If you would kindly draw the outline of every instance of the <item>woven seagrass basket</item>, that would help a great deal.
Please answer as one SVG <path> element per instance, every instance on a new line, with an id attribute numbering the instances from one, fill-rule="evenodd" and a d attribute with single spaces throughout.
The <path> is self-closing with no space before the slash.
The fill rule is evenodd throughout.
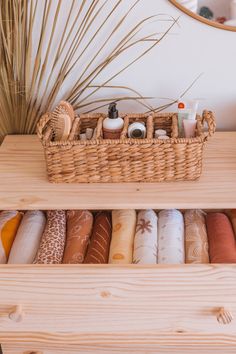
<path id="1" fill-rule="evenodd" d="M 103 139 L 102 126 L 105 115 L 99 114 L 82 115 L 74 120 L 68 141 L 53 141 L 53 131 L 50 125 L 51 114 L 47 113 L 40 120 L 37 127 L 37 132 L 44 149 L 49 181 L 55 183 L 70 183 L 77 182 L 81 183 L 112 182 L 151 182 L 174 181 L 186 181 L 195 180 L 200 177 L 202 169 L 203 148 L 206 141 L 215 131 L 215 121 L 213 113 L 209 111 L 204 111 L 202 117 L 197 116 L 196 137 L 192 138 L 178 138 L 178 119 L 176 113 L 146 114 L 131 114 L 123 115 L 124 121 L 124 127 L 119 140 Z M 132 139 L 127 137 L 128 125 L 136 120 L 146 123 L 147 133 L 147 139 Z M 96 128 L 96 137 L 91 140 L 79 140 L 79 134 L 84 133 L 87 127 Z M 171 138 L 167 140 L 161 140 L 154 138 L 155 129 L 165 129 Z M 204 123 L 208 124 L 208 129 L 204 132 Z"/>

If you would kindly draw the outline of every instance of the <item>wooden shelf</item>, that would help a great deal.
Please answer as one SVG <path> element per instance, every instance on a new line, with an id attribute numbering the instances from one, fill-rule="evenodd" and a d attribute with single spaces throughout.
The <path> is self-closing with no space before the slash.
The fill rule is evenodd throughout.
<path id="1" fill-rule="evenodd" d="M 7 136 L 0 149 L 0 209 L 56 209 L 60 208 L 67 209 L 79 209 L 86 208 L 90 209 L 151 208 L 157 209 L 168 208 L 236 208 L 236 132 L 222 132 L 217 134 L 206 144 L 204 156 L 204 165 L 202 177 L 198 181 L 190 182 L 158 183 L 145 184 L 141 183 L 117 184 L 50 184 L 47 180 L 43 149 L 37 137 L 33 135 L 23 136 Z"/>

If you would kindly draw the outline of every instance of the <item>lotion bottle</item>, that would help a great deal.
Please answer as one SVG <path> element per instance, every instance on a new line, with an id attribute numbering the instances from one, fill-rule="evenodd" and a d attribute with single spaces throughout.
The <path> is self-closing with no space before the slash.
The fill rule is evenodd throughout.
<path id="1" fill-rule="evenodd" d="M 108 117 L 104 119 L 103 124 L 103 138 L 106 139 L 119 139 L 124 125 L 124 120 L 121 118 L 119 116 L 118 110 L 117 110 L 115 101 L 109 105 L 108 113 Z"/>

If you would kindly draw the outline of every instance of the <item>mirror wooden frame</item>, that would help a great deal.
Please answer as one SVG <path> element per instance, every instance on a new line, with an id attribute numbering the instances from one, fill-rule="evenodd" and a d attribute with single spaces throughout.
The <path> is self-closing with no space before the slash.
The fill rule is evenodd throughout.
<path id="1" fill-rule="evenodd" d="M 236 27 L 222 24 L 209 20 L 199 15 L 194 13 L 191 11 L 187 9 L 182 5 L 178 3 L 178 0 L 169 0 L 172 4 L 188 15 L 197 20 L 201 22 L 211 26 L 214 27 L 225 30 L 230 31 L 236 32 Z"/>

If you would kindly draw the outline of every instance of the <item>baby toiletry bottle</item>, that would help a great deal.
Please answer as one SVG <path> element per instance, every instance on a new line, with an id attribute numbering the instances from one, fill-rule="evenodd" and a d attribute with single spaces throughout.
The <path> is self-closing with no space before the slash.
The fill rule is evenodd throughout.
<path id="1" fill-rule="evenodd" d="M 104 119 L 103 124 L 103 138 L 106 139 L 119 139 L 124 125 L 124 123 L 123 119 L 119 117 L 118 111 L 116 108 L 116 103 L 114 102 L 109 105 L 108 113 L 108 117 Z"/>
<path id="2" fill-rule="evenodd" d="M 185 107 L 185 104 L 183 102 L 179 102 L 178 105 L 178 123 L 179 137 L 183 137 L 184 135 L 183 120 L 188 118 L 189 114 L 189 109 L 188 111 Z"/>

